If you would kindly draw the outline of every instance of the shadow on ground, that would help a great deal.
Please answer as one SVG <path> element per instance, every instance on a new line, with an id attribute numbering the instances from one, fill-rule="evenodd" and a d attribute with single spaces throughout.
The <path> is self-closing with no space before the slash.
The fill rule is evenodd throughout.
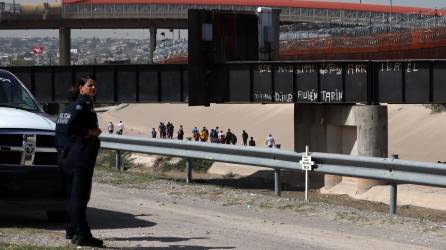
<path id="1" fill-rule="evenodd" d="M 144 250 L 164 250 L 173 249 L 192 250 L 201 250 L 220 249 L 235 249 L 235 247 L 220 247 L 222 246 L 210 247 L 201 246 L 191 245 L 170 245 L 167 247 L 140 247 L 120 248 L 122 247 L 116 248 L 107 248 L 110 249 L 129 250 L 133 249 Z"/>
<path id="2" fill-rule="evenodd" d="M 274 170 L 261 170 L 249 176 L 243 177 L 239 177 L 235 176 L 219 178 L 194 178 L 194 182 L 203 183 L 221 186 L 244 189 L 269 189 L 274 190 Z M 280 179 L 281 181 L 281 191 L 304 191 L 304 185 L 305 181 L 304 177 L 304 173 L 300 171 L 281 171 Z M 310 178 L 310 189 L 318 189 L 323 187 L 323 176 L 319 174 L 313 174 Z"/>
<path id="3" fill-rule="evenodd" d="M 110 241 L 121 241 L 125 242 L 130 241 L 149 241 L 166 242 L 170 243 L 183 242 L 191 240 L 210 240 L 206 237 L 192 237 L 188 238 L 180 237 L 152 237 L 148 236 L 146 237 L 116 237 L 106 238 L 103 240 Z M 189 245 L 170 245 L 167 247 L 130 247 L 108 248 L 111 249 L 144 249 L 187 249 L 185 250 L 192 249 L 202 250 L 215 249 L 233 249 L 236 247 L 224 247 L 220 246 L 212 247 L 205 246 Z"/>
<path id="4" fill-rule="evenodd" d="M 88 208 L 87 215 L 88 213 L 88 220 L 92 229 L 114 229 L 127 228 L 150 227 L 156 225 L 156 223 L 149 221 L 136 218 L 143 215 L 136 215 L 125 213 L 108 210 L 93 208 Z M 6 211 L 0 208 L 0 228 L 22 227 L 55 230 L 64 230 L 64 224 L 49 221 L 45 213 L 36 211 L 30 211 L 10 210 Z M 151 216 L 145 214 L 142 216 Z"/>
<path id="5" fill-rule="evenodd" d="M 152 237 L 148 236 L 146 237 L 119 237 L 105 238 L 105 240 L 118 241 L 149 241 L 168 242 L 177 242 L 186 241 L 194 239 L 208 239 L 210 238 L 202 237 L 193 237 L 189 238 L 177 237 Z"/>

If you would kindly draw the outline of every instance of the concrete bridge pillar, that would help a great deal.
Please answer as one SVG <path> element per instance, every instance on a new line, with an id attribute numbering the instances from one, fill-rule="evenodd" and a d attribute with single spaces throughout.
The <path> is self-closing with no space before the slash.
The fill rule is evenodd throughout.
<path id="1" fill-rule="evenodd" d="M 153 64 L 154 63 L 153 59 L 154 55 L 154 52 L 156 48 L 156 42 L 157 28 L 155 27 L 151 27 L 150 30 L 150 36 L 149 53 L 149 64 Z"/>
<path id="2" fill-rule="evenodd" d="M 71 46 L 71 32 L 70 28 L 61 27 L 60 29 L 59 27 L 59 65 L 70 65 L 71 63 L 71 56 L 70 52 Z"/>
<path id="3" fill-rule="evenodd" d="M 365 106 L 356 106 L 355 119 L 357 126 L 357 154 L 363 156 L 388 157 L 388 119 L 387 106 L 373 105 L 369 105 Z M 376 185 L 383 185 L 387 183 L 383 181 L 379 181 L 362 179 L 358 183 L 358 193 L 362 193 Z"/>
<path id="4" fill-rule="evenodd" d="M 312 104 L 295 104 L 294 116 L 295 146 L 295 152 L 304 152 L 307 144 L 311 151 L 346 154 L 382 157 L 387 157 L 388 151 L 388 143 L 387 106 L 372 105 Z M 361 193 L 376 185 L 384 184 L 383 182 L 359 179 L 355 178 L 354 181 L 357 186 L 357 192 Z M 341 176 L 326 175 L 324 179 L 325 188 L 330 188 L 344 180 Z M 348 181 L 349 177 L 344 179 Z"/>

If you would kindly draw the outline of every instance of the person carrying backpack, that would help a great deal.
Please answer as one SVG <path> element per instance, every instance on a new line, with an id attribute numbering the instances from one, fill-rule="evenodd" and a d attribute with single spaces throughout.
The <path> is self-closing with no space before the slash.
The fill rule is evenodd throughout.
<path id="1" fill-rule="evenodd" d="M 256 146 L 256 144 L 252 136 L 249 142 L 249 146 Z"/>
<path id="2" fill-rule="evenodd" d="M 200 133 L 200 139 L 202 142 L 206 142 L 208 140 L 209 134 L 207 129 L 205 128 L 207 127 L 203 127 L 202 131 Z"/>
<path id="3" fill-rule="evenodd" d="M 212 129 L 210 135 L 211 144 L 212 143 L 217 143 L 218 141 L 218 131 L 214 129 Z"/>
<path id="4" fill-rule="evenodd" d="M 231 133 L 231 141 L 230 139 L 231 144 L 235 145 L 236 143 L 237 145 L 237 138 L 235 134 L 233 133 Z"/>

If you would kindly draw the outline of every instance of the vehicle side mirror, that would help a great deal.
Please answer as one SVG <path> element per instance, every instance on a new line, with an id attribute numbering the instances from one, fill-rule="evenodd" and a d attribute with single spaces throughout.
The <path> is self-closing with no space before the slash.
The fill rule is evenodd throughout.
<path id="1" fill-rule="evenodd" d="M 45 103 L 44 102 L 43 107 L 44 112 L 45 112 L 51 115 L 57 115 L 59 112 L 59 104 L 57 103 Z"/>

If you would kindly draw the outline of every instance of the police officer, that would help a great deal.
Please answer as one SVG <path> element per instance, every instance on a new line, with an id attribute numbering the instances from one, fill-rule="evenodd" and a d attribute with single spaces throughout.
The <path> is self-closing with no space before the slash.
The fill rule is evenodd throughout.
<path id="1" fill-rule="evenodd" d="M 71 94 L 71 102 L 66 108 L 63 113 L 60 113 L 56 123 L 56 145 L 58 149 L 59 164 L 67 194 L 66 205 L 66 209 L 68 213 L 68 222 L 66 226 L 66 238 L 71 239 L 71 243 L 81 246 L 103 247 L 103 241 L 92 236 L 86 217 L 87 204 L 90 198 L 92 183 L 92 178 L 97 155 L 100 144 L 98 137 L 101 133 L 98 124 L 97 116 L 93 108 L 93 99 L 96 93 L 95 80 L 92 76 L 83 76 L 72 89 Z"/>

